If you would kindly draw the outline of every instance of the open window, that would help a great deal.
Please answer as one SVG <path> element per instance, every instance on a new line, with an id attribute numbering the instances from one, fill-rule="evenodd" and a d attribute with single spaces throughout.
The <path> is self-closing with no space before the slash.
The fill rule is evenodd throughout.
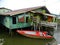
<path id="1" fill-rule="evenodd" d="M 12 23 L 15 24 L 16 24 L 16 17 L 12 17 Z"/>
<path id="2" fill-rule="evenodd" d="M 26 17 L 26 23 L 28 23 L 29 17 Z"/>

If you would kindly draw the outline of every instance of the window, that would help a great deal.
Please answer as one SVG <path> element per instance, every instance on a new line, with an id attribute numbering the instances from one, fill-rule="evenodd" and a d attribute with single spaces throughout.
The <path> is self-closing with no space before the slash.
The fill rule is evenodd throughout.
<path id="1" fill-rule="evenodd" d="M 28 23 L 29 17 L 26 17 L 26 23 Z"/>
<path id="2" fill-rule="evenodd" d="M 20 18 L 18 18 L 18 22 L 24 22 L 24 16 Z"/>
<path id="3" fill-rule="evenodd" d="M 16 24 L 16 17 L 12 17 L 12 23 L 15 24 Z"/>

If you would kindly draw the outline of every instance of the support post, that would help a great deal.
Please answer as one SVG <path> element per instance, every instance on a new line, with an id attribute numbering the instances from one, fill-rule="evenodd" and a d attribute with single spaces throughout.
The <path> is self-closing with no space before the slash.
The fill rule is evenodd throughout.
<path id="1" fill-rule="evenodd" d="M 34 25 L 34 32 L 35 30 L 35 23 Z"/>
<path id="2" fill-rule="evenodd" d="M 40 24 L 39 26 L 39 33 L 40 31 Z"/>
<path id="3" fill-rule="evenodd" d="M 9 29 L 9 34 L 12 38 L 12 29 Z"/>

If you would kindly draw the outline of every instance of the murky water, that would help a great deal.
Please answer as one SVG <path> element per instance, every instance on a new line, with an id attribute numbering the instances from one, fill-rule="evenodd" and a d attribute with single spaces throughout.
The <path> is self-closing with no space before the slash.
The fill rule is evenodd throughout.
<path id="1" fill-rule="evenodd" d="M 18 33 L 15 34 L 14 32 L 14 34 L 11 38 L 8 33 L 9 32 L 0 32 L 0 39 L 2 39 L 3 37 L 4 41 L 3 40 L 1 44 L 0 42 L 1 45 L 3 43 L 3 45 L 57 45 L 57 43 L 60 43 L 60 26 L 59 26 L 57 31 L 55 31 L 54 36 L 56 38 L 47 40 L 45 39 L 36 39 L 28 38 L 18 34 Z"/>
<path id="2" fill-rule="evenodd" d="M 59 24 L 57 31 L 55 31 L 54 36 L 58 44 L 60 44 L 60 26 Z"/>
<path id="3" fill-rule="evenodd" d="M 55 39 L 48 39 L 50 40 L 42 39 L 36 39 L 28 38 L 18 34 L 16 34 L 11 37 L 7 34 L 9 33 L 3 33 L 1 34 L 0 35 L 0 39 L 3 38 L 5 40 L 1 42 L 3 43 L 1 43 L 0 44 L 4 43 L 2 44 L 6 45 L 57 45 L 57 43 Z"/>

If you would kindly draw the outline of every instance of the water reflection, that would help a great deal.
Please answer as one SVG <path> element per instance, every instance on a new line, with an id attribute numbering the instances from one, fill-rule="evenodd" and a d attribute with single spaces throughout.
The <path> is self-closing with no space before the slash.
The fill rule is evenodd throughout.
<path id="1" fill-rule="evenodd" d="M 6 33 L 2 33 L 2 35 L 0 32 L 0 39 L 3 38 L 4 38 L 4 41 L 1 40 L 1 42 L 5 42 L 0 44 L 7 45 L 57 45 L 57 43 L 55 39 L 38 39 L 28 38 L 18 34 L 13 35 L 13 37 L 10 37 L 7 32 L 7 35 Z"/>
<path id="2" fill-rule="evenodd" d="M 47 42 L 46 45 L 57 45 L 57 42 L 54 38 L 51 42 Z"/>

